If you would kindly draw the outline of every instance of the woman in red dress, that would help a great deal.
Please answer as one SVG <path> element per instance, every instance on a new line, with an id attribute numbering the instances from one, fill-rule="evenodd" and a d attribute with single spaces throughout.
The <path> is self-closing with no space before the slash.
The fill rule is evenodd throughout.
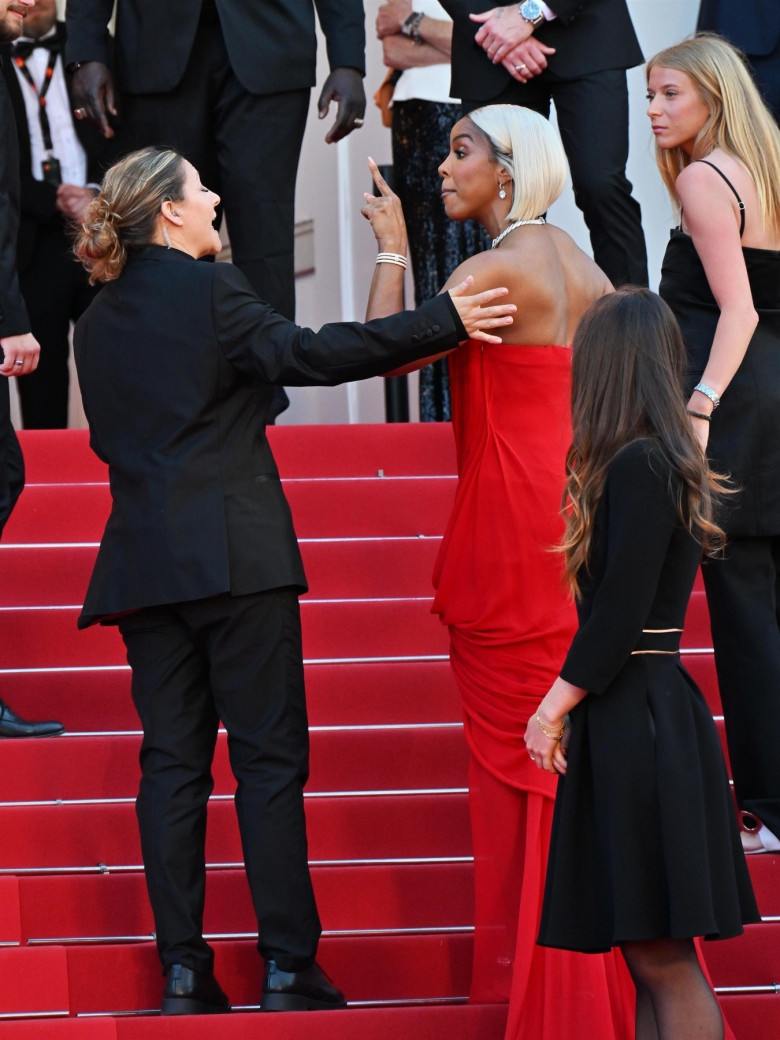
<path id="1" fill-rule="evenodd" d="M 632 1033 L 633 997 L 624 965 L 612 955 L 592 957 L 536 946 L 556 783 L 556 776 L 536 770 L 524 750 L 523 735 L 528 719 L 557 674 L 576 627 L 574 607 L 564 588 L 561 555 L 551 551 L 562 537 L 561 502 L 569 441 L 570 347 L 577 322 L 593 301 L 613 290 L 605 275 L 562 230 L 546 222 L 543 216 L 564 188 L 568 169 L 558 134 L 543 117 L 517 106 L 489 106 L 461 119 L 452 130 L 450 152 L 440 168 L 445 209 L 452 220 L 477 219 L 494 238 L 493 249 L 472 257 L 453 272 L 445 287 L 472 276 L 475 286 L 504 285 L 517 309 L 512 326 L 498 331 L 498 342 L 465 341 L 449 357 L 459 481 L 455 501 L 436 566 L 434 610 L 450 630 L 452 667 L 461 693 L 470 758 L 469 791 L 475 864 L 476 915 L 472 1001 L 510 1003 L 506 1040 L 559 1040 L 586 1034 L 604 1040 L 623 1040 Z M 381 254 L 405 255 L 406 236 L 399 204 L 371 164 L 380 197 L 367 196 L 363 213 L 371 221 Z M 403 283 L 401 264 L 379 262 L 367 310 L 370 318 L 398 309 Z"/>

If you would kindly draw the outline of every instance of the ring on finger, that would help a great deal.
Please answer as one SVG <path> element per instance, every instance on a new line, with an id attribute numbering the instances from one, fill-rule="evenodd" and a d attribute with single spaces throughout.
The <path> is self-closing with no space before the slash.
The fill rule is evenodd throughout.
<path id="1" fill-rule="evenodd" d="M 23 366 L 24 362 L 21 360 L 16 359 L 13 363 L 16 366 Z"/>
<path id="2" fill-rule="evenodd" d="M 525 70 L 529 67 L 524 63 L 515 66 L 515 71 L 518 71 Z"/>

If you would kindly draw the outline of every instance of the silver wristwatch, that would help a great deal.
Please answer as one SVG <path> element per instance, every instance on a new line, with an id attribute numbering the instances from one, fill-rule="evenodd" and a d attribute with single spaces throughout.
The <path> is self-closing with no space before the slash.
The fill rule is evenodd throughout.
<path id="1" fill-rule="evenodd" d="M 545 21 L 545 16 L 542 8 L 540 4 L 537 0 L 523 0 L 519 7 L 519 12 L 522 18 L 531 23 L 534 27 L 538 27 L 541 23 Z"/>

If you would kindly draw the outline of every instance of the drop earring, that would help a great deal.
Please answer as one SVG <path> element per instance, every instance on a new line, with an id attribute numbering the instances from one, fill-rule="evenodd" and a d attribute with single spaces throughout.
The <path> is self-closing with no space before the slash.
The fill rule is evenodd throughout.
<path id="1" fill-rule="evenodd" d="M 498 197 L 502 200 L 506 198 L 507 194 L 503 184 L 501 182 L 499 185 Z"/>

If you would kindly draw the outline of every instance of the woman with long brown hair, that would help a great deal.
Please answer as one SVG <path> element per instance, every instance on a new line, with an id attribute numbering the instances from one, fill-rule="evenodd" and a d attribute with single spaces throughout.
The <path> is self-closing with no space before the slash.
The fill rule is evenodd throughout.
<path id="1" fill-rule="evenodd" d="M 679 662 L 679 639 L 702 548 L 710 552 L 722 543 L 722 533 L 712 518 L 713 501 L 722 484 L 708 469 L 693 432 L 680 387 L 684 347 L 675 318 L 661 299 L 645 289 L 628 289 L 598 300 L 583 318 L 574 337 L 572 369 L 573 442 L 568 455 L 567 522 L 563 545 L 566 577 L 578 600 L 579 627 L 558 676 L 528 724 L 524 741 L 538 769 L 560 773 L 539 938 L 541 945 L 593 953 L 620 947 L 637 989 L 636 1040 L 723 1040 L 724 1025 L 717 1001 L 698 961 L 695 937 L 728 938 L 758 918 L 731 804 L 725 767 L 714 722 L 703 696 Z"/>

